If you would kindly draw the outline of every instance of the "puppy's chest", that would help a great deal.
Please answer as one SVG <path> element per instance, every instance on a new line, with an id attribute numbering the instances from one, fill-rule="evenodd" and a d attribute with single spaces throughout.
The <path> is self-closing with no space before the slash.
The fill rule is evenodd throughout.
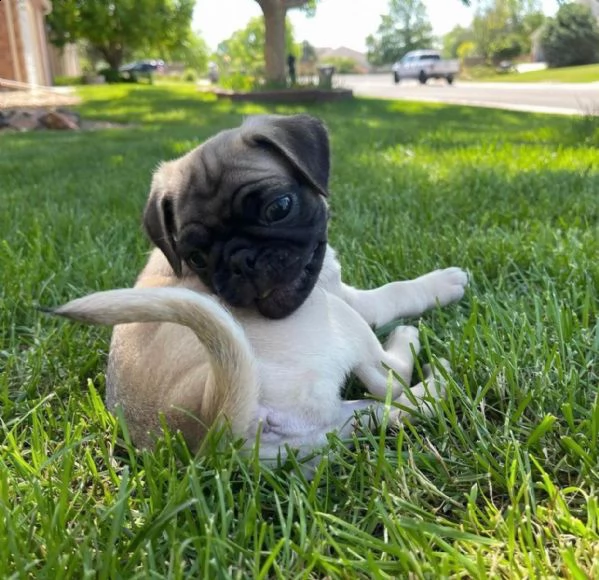
<path id="1" fill-rule="evenodd" d="M 341 386 L 352 368 L 356 357 L 356 344 L 344 331 L 344 325 L 329 297 L 323 292 L 317 299 L 310 300 L 299 310 L 291 316 L 282 320 L 250 319 L 242 323 L 258 360 L 258 370 L 260 377 L 262 404 L 283 405 L 297 404 L 308 399 L 323 402 L 338 399 Z"/>

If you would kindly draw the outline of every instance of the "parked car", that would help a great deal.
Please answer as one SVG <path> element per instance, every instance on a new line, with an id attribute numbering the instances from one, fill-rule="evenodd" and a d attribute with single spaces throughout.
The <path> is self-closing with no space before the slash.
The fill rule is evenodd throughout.
<path id="1" fill-rule="evenodd" d="M 394 81 L 397 85 L 402 79 L 417 79 L 421 84 L 425 84 L 429 78 L 445 78 L 448 84 L 452 84 L 456 75 L 459 73 L 459 61 L 442 59 L 440 53 L 434 50 L 416 50 L 407 53 L 402 59 L 394 64 L 392 68 Z"/>
<path id="2" fill-rule="evenodd" d="M 141 61 L 137 61 L 121 66 L 119 70 L 120 72 L 131 73 L 146 73 L 161 72 L 164 68 L 164 60 L 143 60 Z"/>

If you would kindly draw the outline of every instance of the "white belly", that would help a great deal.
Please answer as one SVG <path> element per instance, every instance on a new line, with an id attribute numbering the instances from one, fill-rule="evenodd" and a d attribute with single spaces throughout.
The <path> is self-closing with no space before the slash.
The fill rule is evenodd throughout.
<path id="1" fill-rule="evenodd" d="M 307 413 L 319 414 L 333 408 L 340 397 L 340 390 L 357 358 L 357 343 L 347 336 L 347 318 L 359 315 L 338 298 L 321 289 L 316 289 L 298 311 L 285 319 L 267 321 L 268 332 L 264 332 L 264 318 L 248 317 L 242 322 L 259 362 L 259 372 L 261 391 L 261 405 L 275 409 L 305 409 Z"/>

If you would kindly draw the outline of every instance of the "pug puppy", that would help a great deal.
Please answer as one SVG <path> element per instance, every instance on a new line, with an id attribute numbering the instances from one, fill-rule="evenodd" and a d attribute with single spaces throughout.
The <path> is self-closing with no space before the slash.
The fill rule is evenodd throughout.
<path id="1" fill-rule="evenodd" d="M 401 317 L 414 317 L 435 306 L 452 303 L 463 296 L 468 278 L 464 271 L 456 267 L 432 272 L 410 281 L 393 282 L 373 290 L 359 290 L 343 283 L 339 263 L 327 240 L 330 152 L 327 132 L 322 122 L 308 115 L 281 116 L 267 115 L 248 118 L 239 128 L 223 131 L 180 158 L 160 165 L 154 175 L 143 224 L 155 248 L 133 288 L 99 292 L 73 301 L 55 310 L 56 314 L 87 323 L 114 325 L 107 372 L 107 407 L 114 412 L 120 406 L 134 444 L 150 447 L 161 429 L 161 415 L 171 429 L 180 430 L 193 451 L 198 449 L 209 428 L 221 421 L 228 421 L 234 435 L 245 439 L 249 447 L 259 441 L 259 454 L 265 461 L 285 454 L 288 446 L 307 455 L 325 444 L 329 433 L 348 436 L 364 411 L 379 419 L 387 412 L 392 423 L 413 406 L 426 413 L 431 401 L 444 395 L 444 372 L 435 378 L 430 366 L 425 371 L 425 380 L 409 389 L 415 358 L 419 350 L 418 331 L 412 326 L 398 326 L 383 348 L 371 330 Z M 355 373 L 370 394 L 383 399 L 389 394 L 398 406 L 370 400 L 343 401 L 340 393 L 349 373 Z"/>

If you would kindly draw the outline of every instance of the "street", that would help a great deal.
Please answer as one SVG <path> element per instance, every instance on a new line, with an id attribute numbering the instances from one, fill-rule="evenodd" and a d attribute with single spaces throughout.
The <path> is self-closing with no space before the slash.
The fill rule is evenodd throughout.
<path id="1" fill-rule="evenodd" d="M 599 114 L 599 83 L 490 83 L 461 81 L 457 78 L 453 85 L 448 85 L 445 80 L 429 80 L 426 85 L 421 85 L 416 81 L 403 81 L 396 85 L 393 81 L 391 73 L 372 75 L 340 75 L 336 77 L 336 86 L 353 89 L 355 95 L 391 99 L 413 100 L 509 109 L 542 113 L 567 114 Z"/>

